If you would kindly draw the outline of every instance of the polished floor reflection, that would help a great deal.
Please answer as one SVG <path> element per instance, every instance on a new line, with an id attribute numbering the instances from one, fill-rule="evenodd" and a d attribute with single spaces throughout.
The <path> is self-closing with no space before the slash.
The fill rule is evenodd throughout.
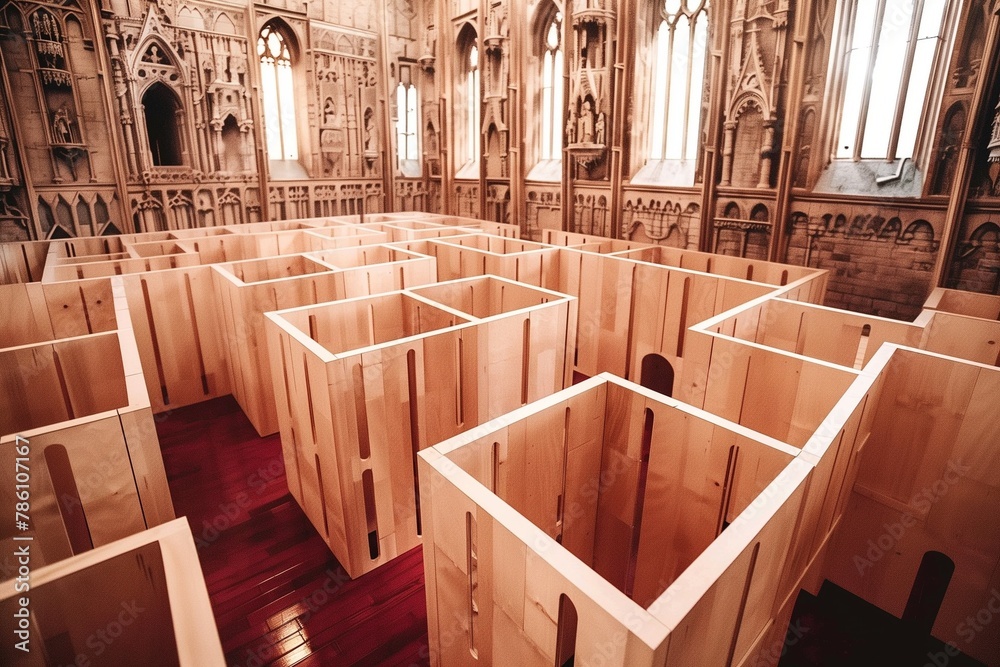
<path id="1" fill-rule="evenodd" d="M 176 513 L 188 517 L 198 549 L 224 651 L 229 667 L 367 665 L 427 665 L 427 633 L 421 548 L 416 548 L 375 571 L 351 581 L 290 495 L 286 486 L 279 437 L 259 438 L 231 396 L 157 416 L 157 427 Z"/>

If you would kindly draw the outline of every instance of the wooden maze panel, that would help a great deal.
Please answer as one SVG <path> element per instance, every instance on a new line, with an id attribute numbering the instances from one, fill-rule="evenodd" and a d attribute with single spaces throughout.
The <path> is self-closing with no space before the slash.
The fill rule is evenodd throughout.
<path id="1" fill-rule="evenodd" d="M 285 454 L 290 469 L 289 488 L 354 577 L 419 544 L 418 501 L 415 492 L 415 453 L 421 449 L 562 388 L 565 380 L 565 344 L 572 302 L 555 294 L 492 278 L 475 278 L 364 299 L 355 299 L 271 314 L 268 325 L 279 420 Z"/>
<path id="2" fill-rule="evenodd" d="M 127 406 L 128 400 L 118 334 L 113 331 L 86 336 L 10 348 L 0 350 L 0 377 L 3 385 L 0 397 L 0 434 L 21 433 L 57 423 L 93 415 Z M 101 377 L 101 382 L 95 382 L 94 377 Z"/>

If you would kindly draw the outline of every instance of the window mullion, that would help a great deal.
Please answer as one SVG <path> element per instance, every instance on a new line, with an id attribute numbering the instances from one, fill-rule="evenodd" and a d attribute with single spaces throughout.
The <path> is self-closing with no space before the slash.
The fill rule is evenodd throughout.
<path id="1" fill-rule="evenodd" d="M 895 160 L 911 72 L 914 56 L 916 49 L 923 10 L 924 0 L 914 0 L 909 37 L 896 103 L 887 151 L 886 160 L 890 162 Z"/>
<path id="2" fill-rule="evenodd" d="M 876 22 L 872 34 L 869 57 L 864 88 L 861 102 L 853 154 L 853 160 L 857 161 L 861 159 L 863 142 L 867 120 L 869 106 L 871 99 L 871 90 L 873 74 L 878 55 L 878 47 L 884 19 L 886 0 L 878 0 L 878 6 L 876 10 Z"/>
<path id="3" fill-rule="evenodd" d="M 664 94 L 666 98 L 662 102 L 664 105 L 663 128 L 663 133 L 661 149 L 661 154 L 665 159 L 667 155 L 666 147 L 667 149 L 670 121 L 670 103 L 669 98 L 673 73 L 675 35 L 676 29 L 676 20 L 672 25 L 668 20 L 667 58 L 665 83 L 664 84 Z"/>
<path id="4" fill-rule="evenodd" d="M 689 17 L 689 35 L 685 90 L 685 99 L 682 130 L 681 145 L 681 158 L 682 160 L 687 158 L 688 125 L 690 121 L 690 101 L 692 92 L 691 88 L 692 82 L 692 73 L 694 57 L 694 50 L 696 47 L 696 15 Z"/>

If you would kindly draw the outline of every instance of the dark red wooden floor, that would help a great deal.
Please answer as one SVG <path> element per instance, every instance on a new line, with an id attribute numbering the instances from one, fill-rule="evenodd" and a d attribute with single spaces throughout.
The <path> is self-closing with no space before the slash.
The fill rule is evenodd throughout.
<path id="1" fill-rule="evenodd" d="M 421 549 L 417 549 L 352 582 L 288 492 L 278 435 L 260 439 L 231 396 L 157 416 L 157 428 L 176 514 L 188 517 L 196 542 L 222 643 L 229 667 L 387 665 L 428 665 L 427 633 Z"/>

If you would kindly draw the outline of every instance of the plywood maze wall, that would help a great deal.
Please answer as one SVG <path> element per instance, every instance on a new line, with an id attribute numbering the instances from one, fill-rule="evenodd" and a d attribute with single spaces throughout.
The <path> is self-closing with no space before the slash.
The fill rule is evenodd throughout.
<path id="1" fill-rule="evenodd" d="M 37 442 L 39 544 L 47 564 L 72 557 L 174 518 L 153 423 L 154 414 L 232 393 L 260 435 L 280 433 L 290 491 L 352 578 L 423 544 L 432 663 L 441 665 L 490 664 L 717 665 L 775 664 L 799 590 L 815 592 L 827 578 L 897 617 L 907 616 L 915 580 L 930 561 L 952 568 L 939 608 L 925 629 L 977 659 L 1000 665 L 1000 624 L 965 633 L 963 619 L 980 611 L 1000 584 L 1000 452 L 993 408 L 999 389 L 1000 298 L 938 289 L 912 323 L 827 308 L 825 271 L 549 230 L 541 242 L 521 240 L 515 226 L 440 215 L 400 213 L 248 224 L 94 239 L 8 244 L 0 248 L 0 297 L 16 316 L 0 324 L 1 429 L 5 446 L 19 434 Z M 58 500 L 67 493 L 81 501 L 69 508 Z"/>

